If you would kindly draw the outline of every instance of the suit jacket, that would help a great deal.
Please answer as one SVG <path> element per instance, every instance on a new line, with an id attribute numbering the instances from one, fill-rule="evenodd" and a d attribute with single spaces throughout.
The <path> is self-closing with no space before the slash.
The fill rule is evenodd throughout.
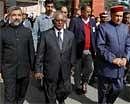
<path id="1" fill-rule="evenodd" d="M 73 66 L 75 62 L 75 41 L 73 33 L 67 30 L 64 30 L 63 41 L 63 48 L 61 51 L 58 44 L 58 40 L 56 36 L 54 28 L 48 30 L 44 32 L 42 32 L 42 33 L 40 41 L 38 48 L 38 50 L 36 60 L 36 64 L 35 66 L 36 72 L 42 72 L 42 69 L 46 78 L 53 81 L 58 81 L 59 71 L 61 71 L 61 73 L 63 80 L 68 80 L 68 78 L 70 78 L 72 64 Z"/>
<path id="2" fill-rule="evenodd" d="M 2 74 L 4 78 L 12 78 L 10 77 L 18 78 L 25 77 L 29 75 L 30 69 L 33 69 L 34 53 L 33 39 L 32 38 L 31 30 L 26 28 L 22 25 L 20 25 L 17 27 L 13 27 L 9 25 L 8 25 L 1 29 L 0 36 L 0 67 Z"/>
<path id="3" fill-rule="evenodd" d="M 81 17 L 75 17 L 71 19 L 70 23 L 69 30 L 73 32 L 75 36 L 77 45 L 77 58 L 81 58 L 82 57 L 83 49 L 84 51 L 85 39 L 85 35 L 84 26 L 84 22 L 83 22 Z M 90 24 L 91 32 L 90 36 L 91 34 L 91 42 L 90 40 L 91 44 L 91 49 L 90 49 L 93 54 L 95 54 L 96 50 L 95 39 L 96 41 L 96 22 L 92 19 L 90 19 Z"/>
<path id="4" fill-rule="evenodd" d="M 98 33 L 97 38 L 97 53 L 99 61 L 100 61 L 98 66 L 100 70 L 99 69 L 99 74 L 106 77 L 115 78 L 120 78 L 124 77 L 124 72 L 125 68 L 123 67 L 119 67 L 116 65 L 115 65 L 112 63 L 113 59 L 118 58 L 127 58 L 128 61 L 130 58 L 130 36 L 128 26 L 124 24 L 117 25 L 110 21 L 110 22 L 103 24 L 99 25 Z"/>

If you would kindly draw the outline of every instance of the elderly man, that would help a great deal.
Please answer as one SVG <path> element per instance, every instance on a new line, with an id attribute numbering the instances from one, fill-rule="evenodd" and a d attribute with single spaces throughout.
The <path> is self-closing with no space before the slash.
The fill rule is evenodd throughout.
<path id="1" fill-rule="evenodd" d="M 34 53 L 33 41 L 32 37 L 31 30 L 23 26 L 22 21 L 22 11 L 19 7 L 15 6 L 8 8 L 9 23 L 5 27 L 1 28 L 0 35 L 0 68 L 2 75 L 4 83 L 5 94 L 4 97 L 4 104 L 23 104 L 25 97 L 25 96 L 27 89 L 29 83 L 30 69 L 33 69 Z"/>
<path id="2" fill-rule="evenodd" d="M 126 63 L 129 61 L 130 57 L 130 36 L 128 26 L 122 23 L 124 7 L 120 6 L 115 6 L 110 9 L 111 14 L 111 21 L 107 22 L 109 23 L 99 25 L 99 27 L 97 39 L 97 54 L 100 61 L 99 64 L 98 83 L 98 103 L 101 104 L 113 104 L 118 96 L 119 96 L 121 90 L 123 89 L 124 85 L 123 81 L 125 68 L 126 68 Z"/>
<path id="3" fill-rule="evenodd" d="M 53 20 L 54 26 L 54 27 L 42 33 L 39 46 L 38 47 L 38 51 L 36 59 L 36 72 L 35 76 L 37 79 L 41 79 L 43 76 L 45 83 L 45 89 L 46 99 L 48 104 L 56 104 L 56 100 L 58 100 L 59 104 L 64 104 L 64 100 L 66 99 L 69 94 L 71 90 L 70 78 L 71 72 L 71 67 L 74 65 L 75 61 L 75 42 L 73 33 L 69 31 L 64 29 L 64 24 L 66 19 L 62 13 L 61 12 L 57 12 L 54 17 L 54 22 Z"/>

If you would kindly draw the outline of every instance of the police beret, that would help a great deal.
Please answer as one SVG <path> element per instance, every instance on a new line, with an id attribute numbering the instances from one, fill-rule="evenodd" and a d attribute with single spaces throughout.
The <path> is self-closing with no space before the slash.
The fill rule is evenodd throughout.
<path id="1" fill-rule="evenodd" d="M 101 18 L 102 17 L 108 17 L 109 16 L 107 11 L 105 11 L 99 14 Z"/>

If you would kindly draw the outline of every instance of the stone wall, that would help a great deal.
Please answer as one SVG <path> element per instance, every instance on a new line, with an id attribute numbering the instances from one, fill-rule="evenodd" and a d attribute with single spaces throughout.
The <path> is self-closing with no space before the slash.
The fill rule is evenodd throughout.
<path id="1" fill-rule="evenodd" d="M 0 19 L 3 19 L 4 15 L 4 2 L 2 1 L 0 1 Z"/>

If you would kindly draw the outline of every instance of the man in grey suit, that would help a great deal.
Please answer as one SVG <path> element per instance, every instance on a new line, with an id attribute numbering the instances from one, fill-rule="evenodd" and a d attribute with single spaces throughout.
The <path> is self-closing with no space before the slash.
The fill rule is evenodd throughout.
<path id="1" fill-rule="evenodd" d="M 38 45 L 38 50 L 36 59 L 36 63 L 35 67 L 36 71 L 35 76 L 37 79 L 41 79 L 43 77 L 45 84 L 44 83 L 45 87 L 46 100 L 47 104 L 56 104 L 56 100 L 58 100 L 59 104 L 64 104 L 64 101 L 70 93 L 71 89 L 70 77 L 71 73 L 71 67 L 74 65 L 75 61 L 75 41 L 73 33 L 69 31 L 64 29 L 64 25 L 65 21 L 66 20 L 64 16 L 61 12 L 57 12 L 54 17 L 54 22 L 53 20 L 54 26 L 54 27 L 42 33 L 39 46 Z"/>
<path id="2" fill-rule="evenodd" d="M 5 27 L 1 28 L 0 35 L 0 68 L 2 75 L 4 83 L 5 95 L 4 94 L 5 98 L 4 104 L 23 104 L 25 97 L 27 89 L 29 83 L 30 69 L 34 68 L 33 67 L 34 53 L 33 39 L 32 38 L 31 30 L 23 26 L 22 21 L 22 9 L 21 11 L 20 7 L 14 6 L 12 7 L 10 7 L 8 11 L 9 21 L 9 25 L 8 23 Z"/>

